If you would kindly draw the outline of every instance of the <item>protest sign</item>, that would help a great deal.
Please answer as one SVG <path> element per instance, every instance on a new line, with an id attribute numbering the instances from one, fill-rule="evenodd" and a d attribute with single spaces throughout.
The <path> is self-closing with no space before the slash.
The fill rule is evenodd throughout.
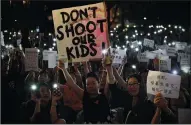
<path id="1" fill-rule="evenodd" d="M 176 50 L 185 50 L 185 49 L 187 45 L 187 43 L 185 42 L 179 42 L 175 41 L 175 46 Z"/>
<path id="2" fill-rule="evenodd" d="M 172 56 L 172 57 L 176 56 L 176 48 L 174 47 L 168 47 L 166 48 L 167 54 L 168 56 Z"/>
<path id="3" fill-rule="evenodd" d="M 152 52 L 147 51 L 145 52 L 146 54 L 146 58 L 151 59 L 156 59 L 154 58 L 158 55 L 157 54 Z"/>
<path id="4" fill-rule="evenodd" d="M 43 52 L 43 60 L 48 60 L 48 55 L 52 54 L 57 55 L 57 51 L 53 51 L 45 50 Z"/>
<path id="5" fill-rule="evenodd" d="M 146 57 L 146 53 L 138 53 L 137 58 L 139 62 L 148 62 L 150 60 Z"/>
<path id="6" fill-rule="evenodd" d="M 150 48 L 154 48 L 154 40 L 152 40 L 144 38 L 144 41 L 143 46 L 150 47 Z"/>
<path id="7" fill-rule="evenodd" d="M 110 49 L 112 60 L 113 58 L 113 64 L 122 64 L 122 62 L 124 58 L 126 55 L 126 50 L 119 49 L 113 48 Z"/>
<path id="8" fill-rule="evenodd" d="M 105 5 L 102 1 L 101 3 L 93 4 L 82 6 L 67 8 L 60 9 L 52 11 L 54 24 L 55 32 L 57 40 L 58 54 L 60 56 L 67 56 L 68 60 L 72 60 L 74 62 L 80 62 L 88 60 L 92 58 L 102 58 L 102 51 L 100 51 L 102 48 L 102 44 L 105 43 L 105 48 L 108 48 L 108 33 L 107 24 L 106 9 Z"/>
<path id="9" fill-rule="evenodd" d="M 190 69 L 191 63 L 191 59 L 190 55 L 189 55 L 185 54 L 187 55 L 181 56 L 180 63 L 181 70 L 186 71 L 184 72 L 188 72 Z"/>
<path id="10" fill-rule="evenodd" d="M 57 60 L 57 54 L 51 53 L 52 54 L 48 54 L 48 68 L 55 68 L 55 66 L 56 66 L 58 61 Z"/>
<path id="11" fill-rule="evenodd" d="M 167 54 L 166 50 L 164 50 L 159 49 L 159 50 L 152 51 L 150 52 L 155 53 L 159 56 L 160 55 L 167 55 Z"/>
<path id="12" fill-rule="evenodd" d="M 57 52 L 55 55 L 55 53 L 51 53 L 49 54 L 48 55 L 48 68 L 55 68 L 58 64 L 59 60 Z M 63 60 L 65 63 L 65 68 L 68 68 L 68 64 L 67 57 L 61 57 L 60 60 Z"/>
<path id="13" fill-rule="evenodd" d="M 156 45 L 156 49 L 166 50 L 165 49 L 169 47 L 166 45 Z"/>
<path id="14" fill-rule="evenodd" d="M 181 81 L 181 77 L 177 75 L 161 72 L 155 71 L 154 71 L 149 71 L 147 79 L 147 93 L 154 95 L 156 95 L 159 91 L 164 97 L 171 98 L 176 98 L 176 100 L 179 96 L 180 86 Z"/>
<path id="15" fill-rule="evenodd" d="M 160 60 L 159 66 L 160 68 L 159 67 L 160 71 L 170 71 L 171 69 L 171 59 L 166 59 L 168 60 Z"/>
<path id="16" fill-rule="evenodd" d="M 181 58 L 184 58 L 188 55 L 185 53 L 178 53 L 177 62 L 180 62 Z"/>
<path id="17" fill-rule="evenodd" d="M 134 49 L 135 48 L 139 47 L 139 43 L 138 45 L 139 42 L 137 41 L 135 41 L 130 44 L 133 45 Z"/>
<path id="18" fill-rule="evenodd" d="M 1 46 L 5 46 L 4 41 L 4 36 L 2 31 L 1 33 L 1 37 L 0 35 L 1 39 Z"/>
<path id="19" fill-rule="evenodd" d="M 169 56 L 163 55 L 158 55 L 158 58 L 161 60 L 168 60 L 169 58 Z"/>
<path id="20" fill-rule="evenodd" d="M 25 51 L 25 71 L 32 71 L 30 70 L 34 71 L 38 71 L 38 53 L 36 48 L 26 48 Z"/>

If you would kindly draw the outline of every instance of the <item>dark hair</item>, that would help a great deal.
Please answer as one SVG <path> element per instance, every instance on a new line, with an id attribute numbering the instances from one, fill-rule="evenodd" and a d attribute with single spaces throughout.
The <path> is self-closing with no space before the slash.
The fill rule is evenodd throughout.
<path id="1" fill-rule="evenodd" d="M 136 78 L 139 83 L 139 87 L 140 85 L 139 90 L 139 94 L 138 94 L 140 101 L 145 101 L 143 100 L 147 99 L 147 95 L 146 90 L 144 86 L 141 81 L 141 76 L 137 74 L 133 74 L 129 76 L 127 80 L 129 80 L 131 78 Z"/>
<path id="2" fill-rule="evenodd" d="M 50 86 L 48 84 L 44 83 L 39 83 L 38 86 L 38 90 L 40 90 L 40 88 L 44 86 L 45 87 L 46 87 L 51 90 Z"/>
<path id="3" fill-rule="evenodd" d="M 89 72 L 86 77 L 87 78 L 92 77 L 96 79 L 98 83 L 99 81 L 98 76 L 94 73 L 93 72 Z"/>
<path id="4" fill-rule="evenodd" d="M 141 76 L 137 74 L 133 74 L 131 75 L 126 79 L 129 80 L 131 78 L 136 78 L 139 83 L 141 83 Z"/>

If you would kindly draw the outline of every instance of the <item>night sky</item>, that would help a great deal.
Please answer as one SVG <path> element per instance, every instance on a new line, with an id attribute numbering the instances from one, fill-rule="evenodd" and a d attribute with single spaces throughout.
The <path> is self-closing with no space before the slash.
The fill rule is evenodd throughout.
<path id="1" fill-rule="evenodd" d="M 24 6 L 22 2 L 17 2 L 19 1 L 13 2 L 12 2 L 11 6 L 9 1 L 2 1 L 1 4 L 2 9 L 1 13 L 2 21 L 2 30 L 15 28 L 19 29 L 24 27 L 36 29 L 36 26 L 40 26 L 40 30 L 43 31 L 52 31 L 54 30 L 53 25 L 53 21 L 48 20 L 47 16 L 51 15 L 51 11 L 55 9 L 65 8 L 77 6 L 90 4 L 100 2 L 98 1 L 80 1 L 82 2 L 76 1 L 41 1 L 40 2 L 34 1 L 30 1 L 30 5 L 28 6 Z M 152 1 L 146 2 L 128 2 L 122 1 L 124 2 L 114 1 L 110 2 L 106 1 L 107 6 L 110 7 L 115 6 L 113 5 L 118 4 L 121 8 L 125 8 L 125 18 L 126 18 L 131 22 L 140 22 L 144 20 L 142 19 L 146 16 L 150 24 L 169 24 L 182 25 L 185 29 L 189 29 L 190 25 L 190 2 L 188 1 L 177 1 L 167 2 L 163 1 L 159 2 Z M 17 20 L 17 22 L 14 21 Z"/>

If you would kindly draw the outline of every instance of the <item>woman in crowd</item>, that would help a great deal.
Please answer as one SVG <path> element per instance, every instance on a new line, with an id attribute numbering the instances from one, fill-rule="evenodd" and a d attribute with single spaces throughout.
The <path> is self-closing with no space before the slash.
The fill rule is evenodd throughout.
<path id="1" fill-rule="evenodd" d="M 159 123 L 159 112 L 161 111 L 169 115 L 169 117 L 174 116 L 174 115 L 171 111 L 166 104 L 166 100 L 163 98 L 161 94 L 157 95 L 155 98 L 155 106 L 151 101 L 147 100 L 147 99 L 145 90 L 140 83 L 141 83 L 141 77 L 138 75 L 132 75 L 127 78 L 126 82 L 119 76 L 118 72 L 114 69 L 114 71 L 117 76 L 118 77 L 114 77 L 113 73 L 113 69 L 111 65 L 107 65 L 106 68 L 109 75 L 109 78 L 110 90 L 112 94 L 112 97 L 126 97 L 121 105 L 124 107 L 123 117 L 123 121 L 119 121 L 122 123 L 137 124 L 142 124 Z M 119 90 L 116 86 L 115 81 L 116 83 L 115 78 L 118 82 L 118 83 L 122 84 L 123 88 L 127 88 L 126 89 L 125 91 Z"/>
<path id="2" fill-rule="evenodd" d="M 64 113 L 64 118 L 68 124 L 71 124 L 75 122 L 76 121 L 76 117 L 79 112 L 80 110 L 81 112 L 83 105 L 82 107 L 82 102 L 77 95 L 73 90 L 72 88 L 68 86 L 64 77 L 64 76 L 63 72 L 60 72 L 62 77 L 63 78 L 59 78 L 60 80 L 60 87 L 61 91 L 63 94 L 63 98 L 64 108 L 62 109 Z M 70 72 L 71 77 L 72 77 L 76 84 L 77 82 L 78 84 L 78 85 L 82 87 L 82 81 L 80 77 L 81 77 L 81 75 L 76 67 L 75 70 Z M 60 71 L 60 69 L 57 70 Z M 78 77 L 78 81 L 77 79 Z"/>
<path id="3" fill-rule="evenodd" d="M 67 85 L 73 89 L 74 91 L 79 97 L 82 100 L 83 104 L 84 122 L 89 123 L 94 123 L 92 124 L 108 122 L 108 119 L 107 119 L 110 113 L 110 109 L 109 106 L 108 101 L 104 94 L 100 94 L 99 91 L 99 81 L 97 76 L 93 73 L 88 73 L 86 77 L 86 86 L 85 90 L 84 90 L 77 85 L 72 78 L 65 67 L 63 62 L 61 60 L 59 63 L 59 67 L 63 70 L 67 83 Z"/>
<path id="4" fill-rule="evenodd" d="M 61 119 L 59 115 L 59 114 L 63 114 L 59 112 L 59 108 L 63 105 L 58 105 L 58 102 L 62 95 L 60 91 L 53 91 L 52 98 L 51 97 L 51 91 L 47 84 L 45 83 L 41 83 L 38 85 L 38 89 L 35 93 L 35 99 L 33 100 L 27 101 L 29 102 L 24 103 L 22 108 L 23 110 L 23 120 L 25 120 L 25 123 L 43 124 L 49 124 L 53 123 L 57 124 L 64 124 L 65 122 L 65 120 Z"/>

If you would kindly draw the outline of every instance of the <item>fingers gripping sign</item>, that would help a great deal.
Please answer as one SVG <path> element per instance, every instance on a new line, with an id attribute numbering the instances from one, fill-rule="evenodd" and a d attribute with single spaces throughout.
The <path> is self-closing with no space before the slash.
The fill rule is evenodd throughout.
<path id="1" fill-rule="evenodd" d="M 155 96 L 154 101 L 154 103 L 158 108 L 163 109 L 163 110 L 168 108 L 167 100 L 165 99 L 161 93 L 157 93 Z"/>

